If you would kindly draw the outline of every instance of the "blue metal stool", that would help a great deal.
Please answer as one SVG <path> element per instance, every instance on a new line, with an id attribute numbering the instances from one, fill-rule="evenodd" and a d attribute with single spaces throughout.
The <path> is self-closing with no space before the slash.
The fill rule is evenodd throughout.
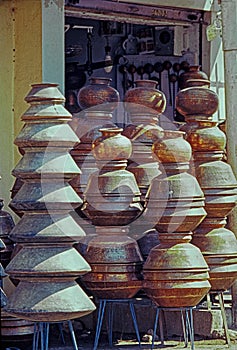
<path id="1" fill-rule="evenodd" d="M 107 303 L 109 307 L 108 312 L 108 336 L 109 346 L 112 347 L 112 340 L 113 324 L 114 304 L 117 303 L 126 303 L 129 305 L 130 311 L 132 318 L 134 327 L 139 345 L 140 346 L 141 346 L 140 341 L 140 337 L 134 306 L 134 300 L 132 299 L 99 299 L 99 304 L 97 322 L 95 337 L 94 343 L 93 350 L 97 350 L 100 335 L 103 322 L 104 314 Z"/>
<path id="2" fill-rule="evenodd" d="M 152 337 L 152 341 L 151 350 L 155 349 L 154 348 L 155 335 L 156 335 L 158 320 L 159 322 L 161 343 L 161 345 L 164 345 L 164 341 L 163 324 L 160 316 L 160 319 L 159 317 L 160 311 L 175 311 L 179 310 L 181 311 L 181 315 L 182 325 L 184 337 L 185 347 L 189 346 L 188 345 L 188 341 L 190 340 L 191 350 L 194 350 L 194 337 L 193 316 L 193 307 L 170 308 L 168 307 L 156 307 L 156 312 L 154 325 L 154 329 Z"/>
<path id="3" fill-rule="evenodd" d="M 37 322 L 34 324 L 34 328 L 33 345 L 32 350 L 38 350 L 39 348 L 39 338 L 40 340 L 40 350 L 48 350 L 49 342 L 49 330 L 50 322 Z M 74 349 L 78 350 L 78 348 L 74 331 L 71 319 L 66 321 L 68 324 L 70 333 Z M 65 346 L 65 341 L 62 329 L 62 322 L 58 322 L 60 333 L 62 340 L 62 341 Z M 58 323 L 56 322 L 52 322 L 52 324 L 54 323 Z"/>

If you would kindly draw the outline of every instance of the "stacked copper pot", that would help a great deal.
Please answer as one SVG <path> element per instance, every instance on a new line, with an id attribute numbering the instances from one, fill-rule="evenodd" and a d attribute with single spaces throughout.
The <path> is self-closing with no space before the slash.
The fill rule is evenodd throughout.
<path id="1" fill-rule="evenodd" d="M 110 86 L 111 80 L 112 79 L 99 77 L 91 77 L 89 80 L 89 84 L 80 89 L 78 93 L 78 102 L 82 110 L 79 114 L 73 117 L 70 125 L 80 140 L 80 142 L 75 144 L 70 153 L 78 166 L 81 170 L 81 173 L 69 182 L 78 195 L 83 198 L 86 187 L 90 176 L 94 171 L 98 170 L 96 163 L 91 151 L 92 143 L 95 139 L 101 135 L 99 129 L 103 127 L 116 127 L 112 120 L 113 116 L 113 112 L 118 104 L 120 98 L 117 90 Z M 81 210 L 81 206 L 78 206 L 73 214 L 74 218 L 78 223 L 86 232 L 86 237 L 81 239 L 79 243 L 75 245 L 76 249 L 83 255 L 87 247 L 88 242 L 95 234 L 95 228 L 91 223 L 90 219 L 85 216 Z"/>
<path id="2" fill-rule="evenodd" d="M 7 297 L 3 289 L 2 288 L 2 279 L 7 276 L 1 263 L 0 264 L 0 288 L 1 304 L 1 308 L 5 306 L 7 301 Z M 4 250 L 6 247 L 3 241 L 0 238 L 0 251 Z"/>
<path id="3" fill-rule="evenodd" d="M 135 176 L 139 188 L 141 193 L 141 204 L 145 206 L 147 190 L 153 178 L 160 174 L 159 165 L 157 160 L 152 151 L 152 146 L 155 141 L 163 137 L 163 130 L 158 124 L 159 117 L 164 112 L 166 105 L 166 98 L 164 94 L 156 88 L 158 82 L 151 80 L 135 80 L 135 87 L 127 91 L 124 98 L 124 102 L 125 109 L 128 113 L 130 118 L 130 123 L 124 128 L 123 135 L 127 136 L 132 141 L 132 153 L 129 159 L 127 170 L 131 171 Z M 153 245 L 158 243 L 158 233 L 154 231 L 154 223 L 146 220 L 142 214 L 138 219 L 133 222 L 130 226 L 129 235 L 138 240 L 139 247 L 145 259 L 148 252 Z"/>
<path id="4" fill-rule="evenodd" d="M 152 146 L 155 141 L 163 137 L 163 129 L 158 124 L 158 117 L 164 112 L 166 105 L 166 99 L 164 94 L 156 88 L 157 82 L 150 80 L 136 80 L 134 88 L 127 91 L 124 98 L 125 103 L 125 107 L 130 116 L 131 123 L 125 127 L 123 134 L 130 138 L 133 147 L 131 157 L 130 157 L 127 169 L 135 175 L 138 185 L 142 195 L 142 201 L 145 202 L 145 197 L 149 186 L 152 179 L 160 173 L 157 160 L 154 156 L 152 150 Z"/>
<path id="5" fill-rule="evenodd" d="M 32 342 L 33 335 L 34 331 L 34 326 L 33 322 L 16 317 L 13 317 L 7 314 L 2 308 L 7 305 L 8 296 L 11 291 L 14 287 L 11 283 L 10 279 L 6 285 L 9 287 L 5 288 L 0 288 L 1 296 L 1 344 L 6 346 L 11 345 L 17 345 L 21 346 L 22 344 L 26 345 L 28 342 Z M 9 263 L 14 250 L 13 243 L 11 239 L 10 241 L 9 235 L 11 231 L 15 225 L 11 214 L 3 209 L 3 200 L 0 200 L 0 230 L 1 234 L 0 245 L 0 269 L 1 287 L 4 285 L 1 279 L 7 277 L 7 275 L 4 270 L 4 269 Z"/>
<path id="6" fill-rule="evenodd" d="M 17 210 L 23 212 L 23 216 L 10 233 L 10 239 L 23 246 L 8 265 L 6 271 L 11 277 L 19 281 L 15 291 L 10 295 L 5 311 L 11 315 L 34 321 L 60 321 L 79 317 L 89 313 L 95 309 L 94 305 L 75 280 L 79 275 L 90 271 L 90 266 L 73 247 L 73 243 L 86 233 L 76 224 L 69 212 L 81 204 L 81 199 L 68 183 L 72 178 L 81 172 L 69 154 L 69 150 L 79 141 L 68 124 L 71 119 L 71 114 L 67 112 L 63 105 L 65 99 L 58 89 L 57 84 L 44 84 L 34 84 L 25 99 L 30 105 L 27 111 L 23 114 L 22 119 L 25 123 L 14 143 L 23 150 L 24 155 L 13 171 L 14 175 L 22 180 L 23 184 L 12 200 L 10 205 Z"/>
<path id="7" fill-rule="evenodd" d="M 140 201 L 140 192 L 133 174 L 126 170 L 127 160 L 130 157 L 132 149 L 130 140 L 121 134 L 122 129 L 118 128 L 103 128 L 99 131 L 103 134 L 92 142 L 92 151 L 97 163 L 99 170 L 95 172 L 91 175 L 85 192 L 84 203 L 82 210 L 85 215 L 89 218 L 96 227 L 97 236 L 90 240 L 84 256 L 92 268 L 92 272 L 82 277 L 83 280 L 87 287 L 96 297 L 113 299 L 116 298 L 131 298 L 142 288 L 142 277 L 141 273 L 143 260 L 136 241 L 128 236 L 128 225 L 140 215 L 142 208 Z"/>
<path id="8" fill-rule="evenodd" d="M 152 248 L 144 265 L 144 289 L 147 294 L 158 306 L 165 307 L 179 307 L 196 306 L 210 289 L 208 267 L 199 248 L 190 243 L 193 231 L 205 217 L 206 213 L 204 209 L 204 195 L 195 177 L 188 173 L 192 151 L 190 144 L 183 139 L 184 133 L 179 131 L 164 131 L 164 138 L 155 142 L 153 146 L 153 150 L 163 168 L 162 174 L 152 180 L 147 196 L 148 200 L 144 214 L 147 217 L 157 222 L 155 227 L 159 233 L 160 244 Z"/>
<path id="9" fill-rule="evenodd" d="M 102 134 L 98 130 L 103 127 L 114 127 L 115 125 L 112 120 L 112 113 L 116 107 L 119 101 L 119 92 L 111 86 L 110 87 L 111 79 L 96 77 L 90 77 L 90 84 L 80 89 L 78 93 L 78 102 L 82 110 L 79 115 L 74 117 L 70 123 L 71 127 L 75 132 L 80 140 L 80 142 L 74 145 L 74 146 L 70 153 L 81 170 L 81 174 L 72 179 L 70 183 L 76 192 L 82 197 L 83 197 L 85 189 L 87 185 L 89 177 L 97 168 L 91 151 L 91 147 L 93 140 Z"/>
<path id="10" fill-rule="evenodd" d="M 193 238 L 193 244 L 200 248 L 210 269 L 210 282 L 212 291 L 223 291 L 229 289 L 237 277 L 237 241 L 234 233 L 225 228 L 227 216 L 236 205 L 237 195 L 237 183 L 231 167 L 223 159 L 226 142 L 226 136 L 218 127 L 218 122 L 214 121 L 213 114 L 218 110 L 218 98 L 217 94 L 209 89 L 210 82 L 202 79 L 193 80 L 185 82 L 192 85 L 183 89 L 178 93 L 176 102 L 178 111 L 184 115 L 186 123 L 182 129 L 186 131 L 187 139 L 192 146 L 194 161 L 194 166 L 193 170 L 196 174 L 197 179 L 205 195 L 205 208 L 207 215 L 203 222 L 196 228 Z"/>

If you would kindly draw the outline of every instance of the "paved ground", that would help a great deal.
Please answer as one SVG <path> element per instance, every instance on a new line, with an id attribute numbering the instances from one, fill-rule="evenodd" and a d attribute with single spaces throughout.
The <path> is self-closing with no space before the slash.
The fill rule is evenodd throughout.
<path id="1" fill-rule="evenodd" d="M 99 345 L 97 350 L 110 350 L 108 349 L 117 350 L 151 350 L 151 343 L 147 342 L 142 342 L 140 349 L 137 341 L 131 337 L 126 340 L 119 340 L 115 341 L 112 348 L 109 347 L 107 340 L 107 335 L 103 334 L 100 339 Z M 195 350 L 237 350 L 237 340 L 231 340 L 231 344 L 229 348 L 224 339 L 211 339 L 205 340 L 195 339 L 194 344 Z M 155 342 L 154 350 L 157 349 L 176 350 L 185 348 L 185 345 L 183 339 L 166 339 L 163 346 L 160 341 Z M 93 350 L 93 339 L 94 339 L 92 335 L 84 335 L 77 337 L 78 350 Z M 66 346 L 59 344 L 55 346 L 51 344 L 50 350 L 75 350 L 72 346 L 71 340 L 69 336 L 65 336 Z M 187 349 L 191 349 L 191 345 L 189 342 Z M 115 337 L 116 340 L 116 334 Z"/>
<path id="2" fill-rule="evenodd" d="M 137 341 L 130 336 L 130 339 L 122 340 L 116 340 L 116 335 L 114 336 L 115 340 L 111 349 L 109 346 L 107 340 L 107 336 L 104 334 L 102 334 L 97 350 L 151 350 L 151 343 L 143 341 L 140 348 Z M 195 339 L 194 344 L 194 350 L 237 350 L 237 339 L 232 339 L 230 347 L 227 346 L 224 339 L 208 339 L 204 340 L 199 339 Z M 51 333 L 49 344 L 49 350 L 74 350 L 76 349 L 72 346 L 72 342 L 69 334 L 65 334 L 64 338 L 65 342 L 65 345 L 62 344 L 62 340 L 59 335 L 55 333 L 53 334 Z M 163 346 L 159 340 L 155 343 L 154 349 L 178 350 L 185 349 L 185 345 L 183 339 L 173 338 L 165 341 Z M 78 347 L 78 350 L 93 350 L 93 341 L 94 339 L 93 334 L 84 334 L 80 335 L 76 334 L 76 338 Z M 1 344 L 1 350 L 32 350 L 32 342 L 26 344 L 11 344 L 5 345 Z M 191 349 L 190 342 L 186 348 L 187 350 Z M 38 350 L 41 350 L 40 346 Z"/>

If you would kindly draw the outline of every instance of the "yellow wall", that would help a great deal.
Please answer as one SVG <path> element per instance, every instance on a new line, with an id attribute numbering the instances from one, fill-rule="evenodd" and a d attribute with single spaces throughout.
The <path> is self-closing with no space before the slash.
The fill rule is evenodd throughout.
<path id="1" fill-rule="evenodd" d="M 6 0 L 0 2 L 0 14 L 1 18 L 0 25 L 0 53 L 1 57 L 0 74 L 1 87 L 0 92 L 0 172 L 2 179 L 0 182 L 0 198 L 3 198 L 5 202 L 5 209 L 8 210 L 7 206 L 10 200 L 10 191 L 14 182 L 15 178 L 11 176 L 11 172 L 20 158 L 19 152 L 14 144 L 14 140 L 23 124 L 20 120 L 22 114 L 28 108 L 28 104 L 24 103 L 24 98 L 30 89 L 30 84 L 42 81 L 42 13 L 40 0 Z"/>

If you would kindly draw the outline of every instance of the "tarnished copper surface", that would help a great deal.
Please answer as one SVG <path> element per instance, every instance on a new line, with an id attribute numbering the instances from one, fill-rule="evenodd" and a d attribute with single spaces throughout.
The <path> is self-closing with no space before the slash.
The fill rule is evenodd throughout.
<path id="1" fill-rule="evenodd" d="M 209 276 L 208 271 L 209 269 L 199 249 L 190 243 L 168 244 L 162 244 L 162 243 L 152 249 L 144 265 L 144 285 L 143 287 L 145 291 L 157 305 L 168 307 L 176 307 L 193 306 L 197 304 L 210 289 Z"/>
<path id="2" fill-rule="evenodd" d="M 128 228 L 126 225 L 135 220 L 140 214 L 143 209 L 140 203 L 140 192 L 133 174 L 126 170 L 127 159 L 131 154 L 131 144 L 130 140 L 121 134 L 121 129 L 108 128 L 110 129 L 101 129 L 102 135 L 93 142 L 92 146 L 93 154 L 100 169 L 91 175 L 85 193 L 82 211 L 92 222 L 96 227 L 97 236 L 89 240 L 84 256 L 93 270 L 81 278 L 87 287 L 96 297 L 111 298 L 128 298 L 132 297 L 141 289 L 142 283 L 142 277 L 141 272 L 143 259 L 136 241 L 128 236 Z"/>
<path id="3" fill-rule="evenodd" d="M 139 216 L 143 209 L 140 203 L 140 192 L 135 179 L 134 175 L 125 169 L 127 162 L 126 156 L 131 155 L 131 142 L 125 136 L 121 135 L 121 129 L 116 129 L 112 128 L 107 130 L 104 134 L 93 142 L 93 153 L 100 169 L 91 175 L 86 189 L 84 195 L 84 203 L 82 209 L 83 213 L 97 226 L 112 226 L 117 225 L 121 226 L 129 224 Z M 120 142 L 122 145 L 122 153 L 120 153 Z M 112 146 L 114 141 L 116 146 Z"/>
<path id="4" fill-rule="evenodd" d="M 178 112 L 184 116 L 204 116 L 211 119 L 211 116 L 217 111 L 219 104 L 219 100 L 215 92 L 205 87 L 201 87 L 191 87 L 183 89 L 178 92 L 176 96 L 176 107 Z"/>
<path id="5" fill-rule="evenodd" d="M 2 245 L 0 251 L 0 260 L 3 267 L 6 267 L 10 260 L 12 252 L 14 248 L 14 243 L 9 237 L 10 231 L 14 228 L 15 224 L 11 215 L 11 214 L 4 210 L 3 211 L 4 203 L 2 199 L 0 199 L 0 240 L 2 241 Z"/>
<path id="6" fill-rule="evenodd" d="M 192 244 L 190 242 L 192 238 L 192 231 L 202 222 L 206 215 L 204 208 L 204 196 L 199 184 L 194 176 L 188 173 L 191 156 L 191 148 L 187 141 L 183 140 L 184 133 L 169 131 L 164 133 L 164 138 L 154 143 L 153 150 L 163 167 L 163 174 L 153 179 L 149 188 L 147 195 L 147 202 L 143 217 L 149 217 L 156 222 L 155 227 L 159 233 L 160 244 L 152 248 L 144 265 L 143 271 L 144 277 L 143 288 L 145 292 L 157 305 L 165 307 L 176 307 L 193 306 L 200 302 L 200 301 L 210 289 L 208 267 L 200 250 Z"/>
<path id="7" fill-rule="evenodd" d="M 83 87 L 79 90 L 78 95 L 78 103 L 82 109 L 86 109 L 94 106 L 98 106 L 100 104 L 107 104 L 107 111 L 113 111 L 120 99 L 118 91 L 111 86 L 110 87 L 111 79 L 109 78 L 95 77 L 91 77 L 89 80 L 90 84 Z"/>
<path id="8" fill-rule="evenodd" d="M 143 259 L 136 241 L 127 235 L 128 233 L 128 227 L 116 226 L 100 226 L 96 228 L 97 235 L 89 241 L 87 248 L 84 255 L 93 270 L 81 278 L 93 295 L 100 298 L 131 298 L 142 288 L 142 267 Z"/>
<path id="9" fill-rule="evenodd" d="M 9 296 L 5 311 L 13 316 L 33 321 L 55 322 L 79 317 L 87 314 L 95 310 L 95 306 L 89 298 L 74 280 L 81 274 L 90 271 L 90 266 L 73 246 L 74 242 L 85 234 L 70 215 L 70 211 L 79 206 L 83 202 L 68 183 L 75 175 L 80 174 L 80 170 L 75 163 L 69 153 L 75 142 L 79 142 L 78 138 L 67 123 L 71 119 L 71 115 L 63 106 L 64 98 L 60 92 L 56 93 L 57 85 L 53 84 L 35 84 L 25 99 L 30 103 L 29 109 L 24 113 L 22 119 L 25 123 L 15 142 L 16 146 L 24 148 L 23 156 L 13 171 L 14 175 L 22 180 L 23 184 L 12 200 L 11 205 L 18 210 L 25 213 L 11 232 L 12 237 L 21 247 L 5 269 L 18 282 L 16 289 Z"/>
<path id="10" fill-rule="evenodd" d="M 152 109 L 154 114 L 160 114 L 164 112 L 166 105 L 166 99 L 164 93 L 156 88 L 157 82 L 153 80 L 135 80 L 135 88 L 128 90 L 124 98 L 125 105 L 127 110 L 132 114 L 137 114 L 141 113 L 141 105 L 150 109 L 152 114 Z"/>
<path id="11" fill-rule="evenodd" d="M 201 66 L 197 65 L 189 65 L 188 69 L 185 72 L 181 73 L 178 79 L 179 87 L 181 89 L 183 89 L 187 87 L 190 87 L 190 80 L 194 81 L 195 86 L 199 85 L 201 79 L 201 84 L 202 84 L 207 81 L 208 81 L 208 76 L 205 72 L 201 71 Z M 198 83 L 196 82 L 197 80 L 198 82 Z"/>
<path id="12" fill-rule="evenodd" d="M 223 161 L 223 156 L 225 151 L 226 139 L 224 132 L 219 129 L 212 115 L 218 106 L 218 96 L 206 87 L 195 86 L 195 81 L 193 80 L 194 86 L 180 91 L 177 96 L 177 110 L 184 115 L 187 124 L 182 127 L 182 130 L 186 131 L 186 138 L 190 143 L 193 149 L 194 165 L 193 170 L 202 189 L 205 197 L 205 209 L 207 213 L 206 217 L 194 231 L 192 243 L 199 247 L 210 269 L 210 278 L 211 290 L 216 291 L 223 291 L 230 288 L 237 277 L 237 241 L 235 235 L 230 231 L 224 228 L 226 224 L 226 217 L 236 205 L 237 199 L 237 182 L 230 165 Z M 190 96 L 193 99 L 189 105 Z M 183 100 L 187 98 L 186 102 Z"/>

